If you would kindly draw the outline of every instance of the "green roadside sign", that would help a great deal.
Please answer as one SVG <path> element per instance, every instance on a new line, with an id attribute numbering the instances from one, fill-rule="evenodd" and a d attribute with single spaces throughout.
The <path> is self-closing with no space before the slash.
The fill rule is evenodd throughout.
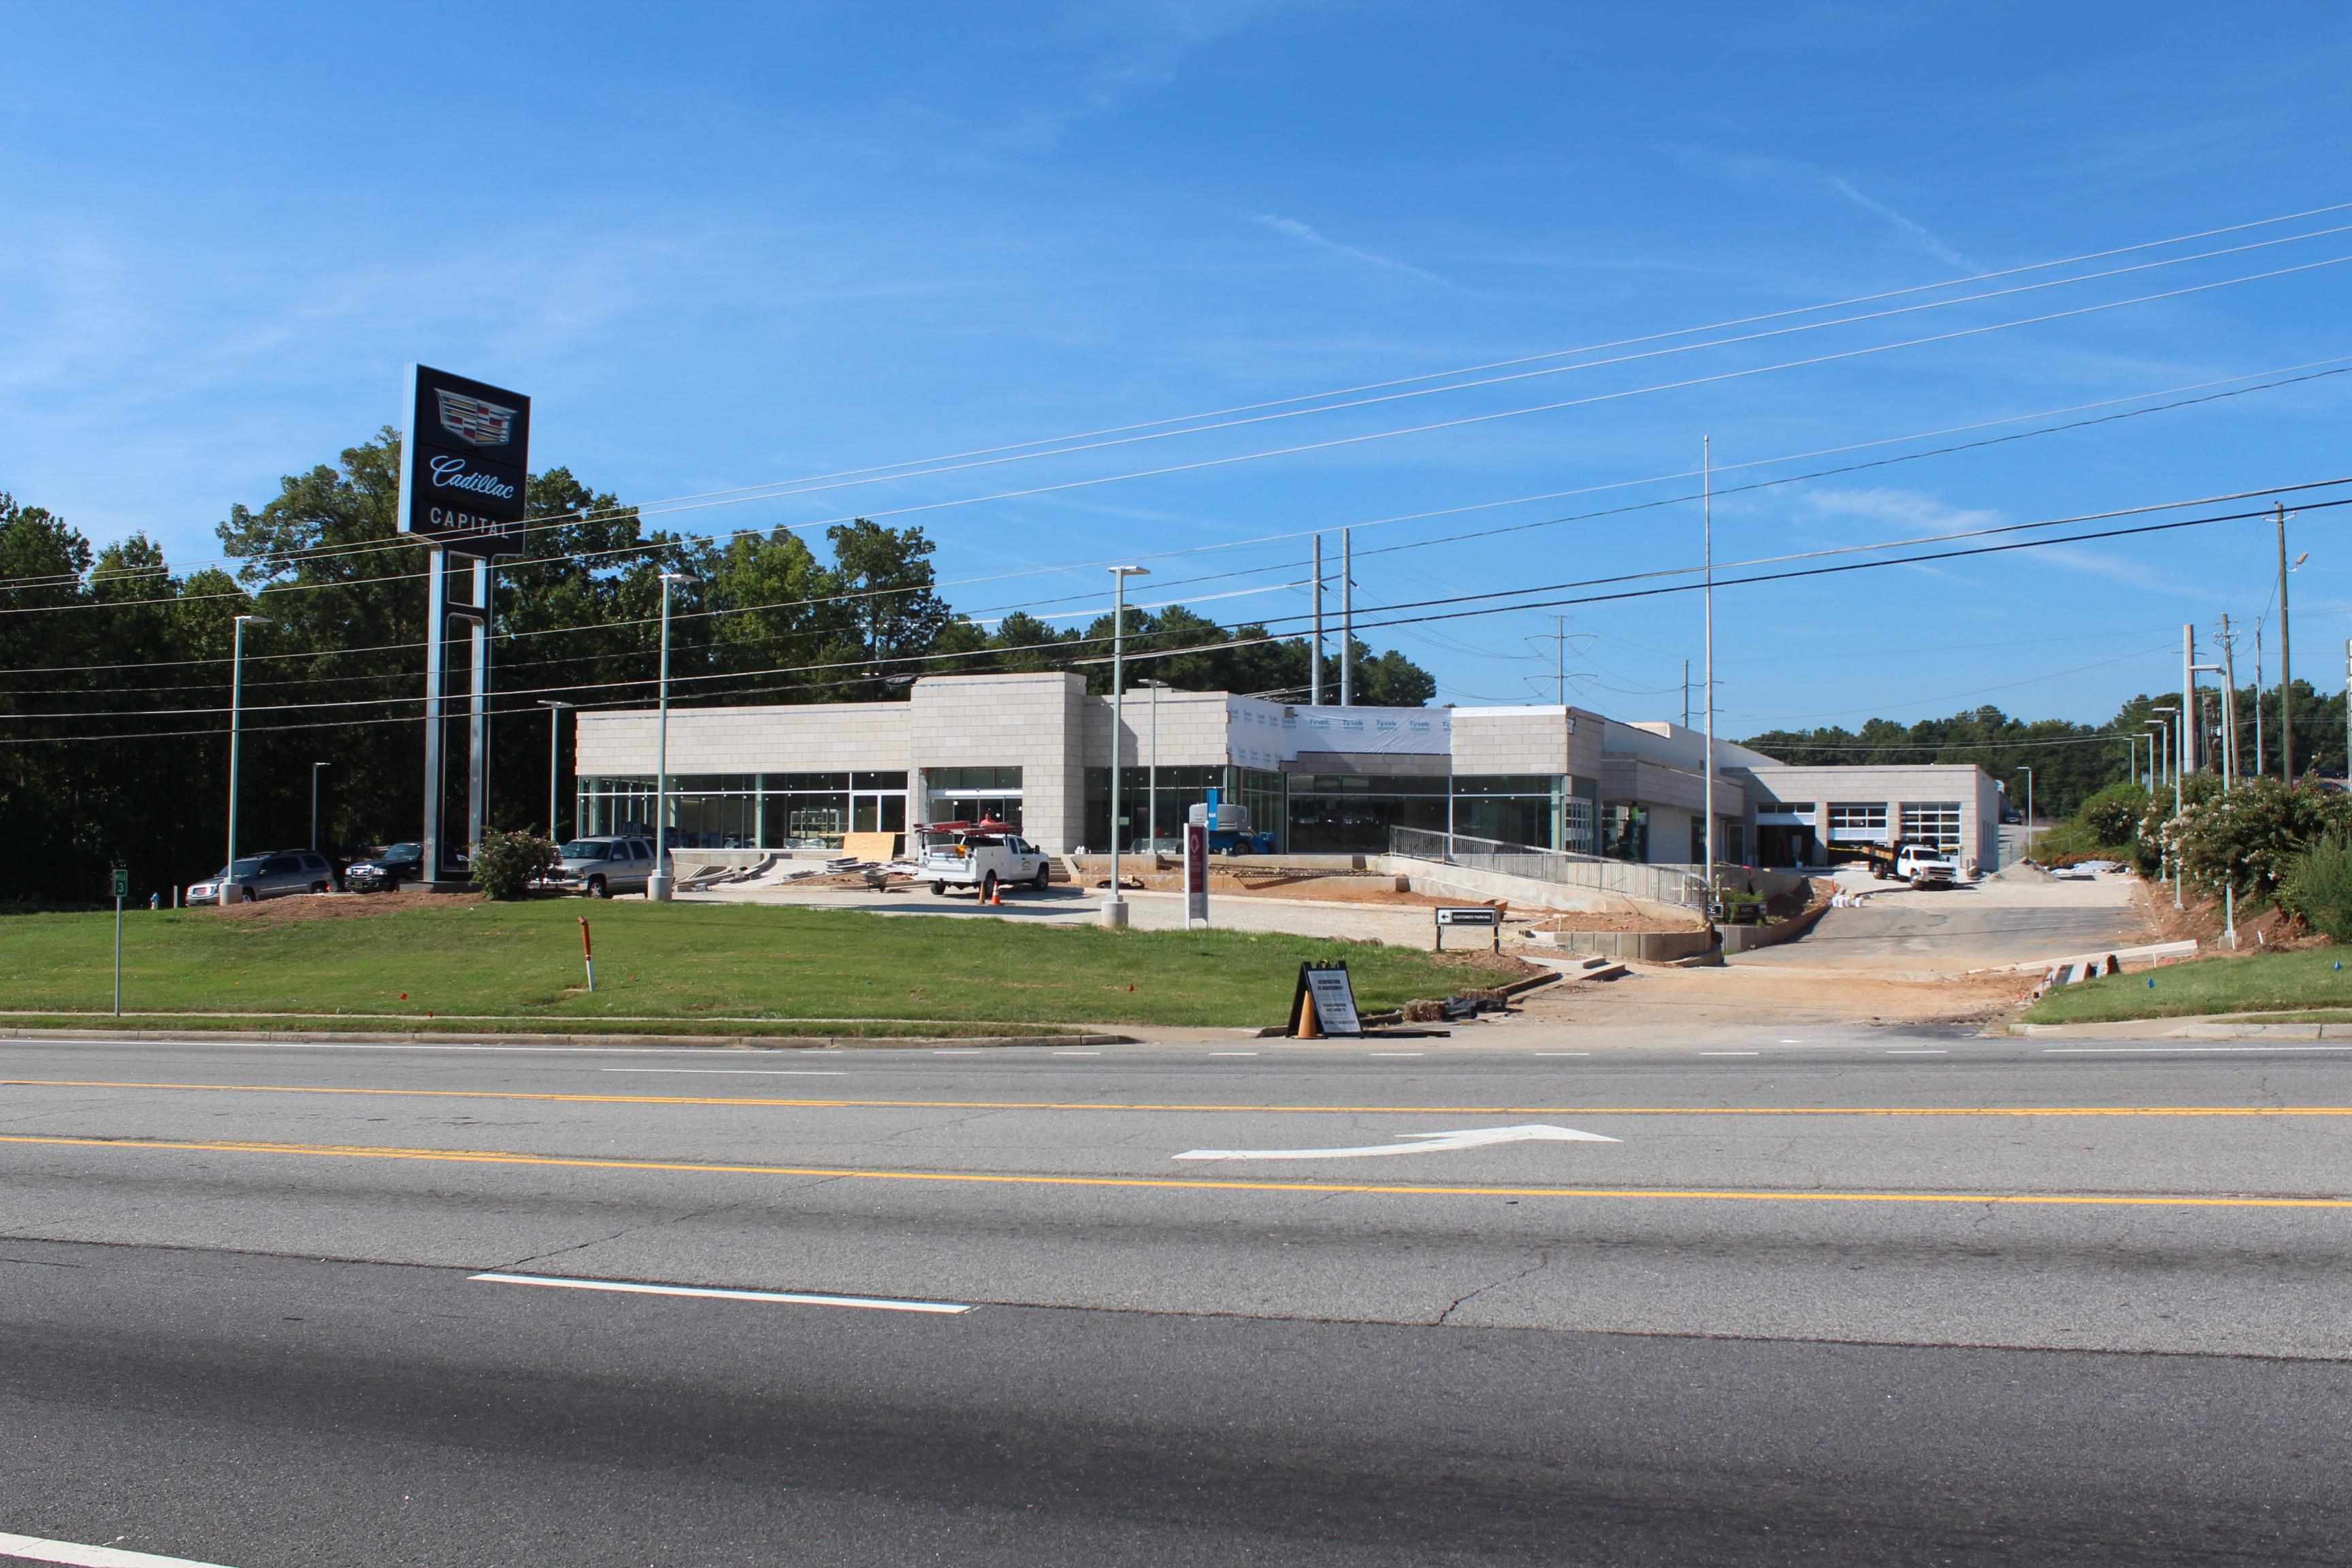
<path id="1" fill-rule="evenodd" d="M 112 890 L 114 898 L 121 899 L 129 897 L 131 889 L 131 875 L 127 868 L 118 867 L 112 870 Z"/>

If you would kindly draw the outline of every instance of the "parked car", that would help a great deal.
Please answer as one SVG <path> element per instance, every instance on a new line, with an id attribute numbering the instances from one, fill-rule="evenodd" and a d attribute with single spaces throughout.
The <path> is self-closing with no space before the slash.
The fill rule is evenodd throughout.
<path id="1" fill-rule="evenodd" d="M 591 898 L 607 898 L 622 893 L 645 891 L 655 864 L 653 844 L 642 838 L 601 837 L 572 840 L 560 847 L 557 866 L 540 880 L 540 885 L 553 890 L 582 893 Z"/>
<path id="2" fill-rule="evenodd" d="M 219 904 L 226 896 L 228 902 L 252 901 L 303 893 L 326 893 L 334 889 L 334 873 L 331 864 L 322 856 L 309 850 L 285 850 L 261 856 L 241 858 L 208 880 L 191 885 L 186 895 L 187 904 Z"/>
<path id="3" fill-rule="evenodd" d="M 404 882 L 411 883 L 424 879 L 422 844 L 413 842 L 394 844 L 380 853 L 354 860 L 345 872 L 345 888 L 354 892 L 394 891 Z"/>

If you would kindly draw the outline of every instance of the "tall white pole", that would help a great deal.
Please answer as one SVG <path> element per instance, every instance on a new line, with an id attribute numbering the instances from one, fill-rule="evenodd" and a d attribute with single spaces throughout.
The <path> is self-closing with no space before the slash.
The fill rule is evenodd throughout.
<path id="1" fill-rule="evenodd" d="M 1326 650 L 1323 612 L 1323 596 L 1325 579 L 1322 537 L 1319 532 L 1314 536 L 1313 552 L 1314 585 L 1313 590 L 1313 640 L 1310 684 L 1310 705 L 1319 707 L 1324 703 L 1324 664 Z"/>
<path id="2" fill-rule="evenodd" d="M 1114 929 L 1127 925 L 1129 913 L 1119 880 L 1120 806 L 1121 803 L 1120 777 L 1123 750 L 1123 652 L 1124 584 L 1128 576 L 1149 574 L 1149 568 L 1130 565 L 1110 567 L 1115 585 L 1112 731 L 1110 739 L 1109 846 L 1109 894 L 1099 913 L 1102 925 Z"/>
<path id="3" fill-rule="evenodd" d="M 669 901 L 673 889 L 667 839 L 667 739 L 671 628 L 671 587 L 675 581 L 683 580 L 683 574 L 662 573 L 662 586 L 655 842 L 655 863 L 647 885 L 648 900 Z"/>
<path id="4" fill-rule="evenodd" d="M 1158 692 L 1166 682 L 1154 680 L 1150 682 L 1150 735 L 1148 771 L 1148 837 L 1154 842 L 1154 864 L 1156 868 L 1157 810 L 1156 799 L 1157 779 L 1157 718 Z"/>
<path id="5" fill-rule="evenodd" d="M 1716 690 L 1712 565 L 1711 481 L 1711 436 L 1703 437 L 1703 495 L 1705 571 L 1705 770 L 1703 799 L 1704 884 L 1707 900 L 1713 900 L 1715 883 Z"/>
<path id="6" fill-rule="evenodd" d="M 226 875 L 233 875 L 237 852 L 241 716 L 241 681 L 242 654 L 245 628 L 251 616 L 238 615 L 234 621 L 231 742 L 229 754 L 226 858 Z M 220 903 L 228 902 L 228 882 L 225 879 L 217 891 Z"/>

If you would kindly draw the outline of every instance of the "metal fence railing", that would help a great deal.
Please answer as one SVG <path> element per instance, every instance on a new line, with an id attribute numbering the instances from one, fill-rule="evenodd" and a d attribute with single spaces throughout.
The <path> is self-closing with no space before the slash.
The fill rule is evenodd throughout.
<path id="1" fill-rule="evenodd" d="M 1389 827 L 1389 852 L 1392 855 L 1699 909 L 1706 906 L 1704 879 L 1697 868 L 1641 863 L 1405 826 Z"/>

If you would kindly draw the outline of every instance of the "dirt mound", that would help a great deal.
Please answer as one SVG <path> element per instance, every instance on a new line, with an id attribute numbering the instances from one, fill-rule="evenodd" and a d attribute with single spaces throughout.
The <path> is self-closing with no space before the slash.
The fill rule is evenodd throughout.
<path id="1" fill-rule="evenodd" d="M 478 892 L 444 894 L 411 889 L 379 894 L 359 895 L 297 895 L 260 902 L 234 904 L 204 913 L 260 928 L 318 921 L 377 917 L 404 910 L 428 908 L 439 909 L 480 904 L 486 896 Z"/>

